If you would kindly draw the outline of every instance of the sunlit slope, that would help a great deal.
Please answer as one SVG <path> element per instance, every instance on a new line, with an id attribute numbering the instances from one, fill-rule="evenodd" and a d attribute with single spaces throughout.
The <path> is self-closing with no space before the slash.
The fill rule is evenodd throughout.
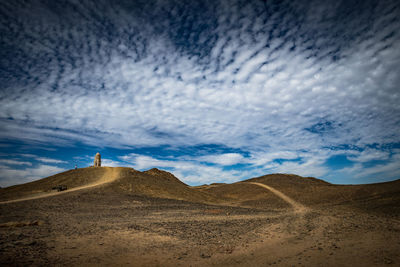
<path id="1" fill-rule="evenodd" d="M 171 173 L 154 168 L 147 171 L 141 172 L 131 169 L 124 169 L 120 174 L 120 178 L 103 190 L 122 190 L 122 191 L 137 195 L 141 195 L 160 198 L 165 198 L 189 201 L 194 202 L 215 203 L 219 201 L 214 195 L 196 190 L 182 182 Z"/>
<path id="2" fill-rule="evenodd" d="M 0 190 L 0 201 L 12 200 L 36 196 L 47 196 L 46 194 L 53 192 L 52 188 L 59 185 L 65 185 L 68 189 L 62 193 L 64 194 L 77 189 L 94 190 L 98 192 L 106 193 L 110 191 L 128 194 L 140 195 L 161 198 L 166 198 L 190 201 L 195 202 L 215 203 L 219 201 L 213 195 L 203 192 L 194 189 L 180 181 L 180 180 L 170 173 L 156 169 L 152 169 L 144 172 L 137 171 L 131 168 L 117 167 L 101 167 L 97 168 L 91 167 L 74 170 L 71 170 L 29 183 L 9 187 Z"/>
<path id="3" fill-rule="evenodd" d="M 47 192 L 51 192 L 53 187 L 61 185 L 65 185 L 69 189 L 96 183 L 100 180 L 108 177 L 104 177 L 113 168 L 107 167 L 97 168 L 90 167 L 86 168 L 82 168 L 74 170 L 71 170 L 64 172 L 35 181 L 19 185 L 16 185 L 1 189 L 0 192 L 0 201 L 20 198 L 29 196 L 33 195 L 42 194 Z"/>

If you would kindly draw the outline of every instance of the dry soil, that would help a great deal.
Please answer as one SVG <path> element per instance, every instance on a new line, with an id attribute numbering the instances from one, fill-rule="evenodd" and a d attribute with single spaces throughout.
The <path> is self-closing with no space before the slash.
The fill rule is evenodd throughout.
<path id="1" fill-rule="evenodd" d="M 86 168 L 66 172 L 28 184 L 0 189 L 0 266 L 46 266 L 50 265 L 81 266 L 387 266 L 400 266 L 400 181 L 371 185 L 343 186 L 332 185 L 317 179 L 281 174 L 264 176 L 233 184 L 219 184 L 189 187 L 170 174 L 156 169 L 140 172 L 127 168 Z M 69 190 L 52 193 L 51 188 L 59 184 L 66 184 Z"/>

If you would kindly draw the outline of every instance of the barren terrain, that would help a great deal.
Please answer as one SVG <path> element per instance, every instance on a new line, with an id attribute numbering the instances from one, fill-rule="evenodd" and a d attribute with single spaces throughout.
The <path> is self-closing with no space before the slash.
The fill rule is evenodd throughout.
<path id="1" fill-rule="evenodd" d="M 348 186 L 333 185 L 317 179 L 283 174 L 269 175 L 232 184 L 217 184 L 194 187 L 187 186 L 171 174 L 157 169 L 141 172 L 128 168 L 114 168 L 103 167 L 73 170 L 27 184 L 0 189 L 0 265 L 15 266 L 38 265 L 103 266 L 244 266 L 400 266 L 400 180 L 381 184 Z M 60 184 L 67 185 L 68 191 L 56 192 L 50 189 Z"/>

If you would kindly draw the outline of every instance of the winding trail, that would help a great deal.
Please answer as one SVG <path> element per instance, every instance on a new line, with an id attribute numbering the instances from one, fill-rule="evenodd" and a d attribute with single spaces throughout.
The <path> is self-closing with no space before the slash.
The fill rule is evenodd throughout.
<path id="1" fill-rule="evenodd" d="M 261 183 L 254 182 L 250 182 L 248 183 L 253 184 L 264 188 L 270 191 L 292 206 L 294 210 L 295 213 L 304 213 L 308 211 L 308 208 L 301 204 L 297 202 L 280 191 L 272 187 Z"/>
<path id="2" fill-rule="evenodd" d="M 11 200 L 5 201 L 0 202 L 0 204 L 4 204 L 11 203 L 20 202 L 24 201 L 37 199 L 50 197 L 77 191 L 95 187 L 105 184 L 110 183 L 116 180 L 120 177 L 120 169 L 116 168 L 111 168 L 103 167 L 106 171 L 104 175 L 98 180 L 96 182 L 85 185 L 72 188 L 64 191 L 58 192 L 53 192 L 45 193 L 38 195 Z"/>

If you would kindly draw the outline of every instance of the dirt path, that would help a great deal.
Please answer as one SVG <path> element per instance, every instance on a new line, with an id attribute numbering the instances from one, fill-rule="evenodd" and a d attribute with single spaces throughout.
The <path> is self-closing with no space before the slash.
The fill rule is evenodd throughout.
<path id="1" fill-rule="evenodd" d="M 120 170 L 117 168 L 110 168 L 104 167 L 106 171 L 104 175 L 97 181 L 83 186 L 76 187 L 63 191 L 59 192 L 55 192 L 45 193 L 38 195 L 11 200 L 0 202 L 0 204 L 3 204 L 19 202 L 24 201 L 37 199 L 50 197 L 58 195 L 81 190 L 91 188 L 112 182 L 118 179 L 120 175 Z"/>
<path id="2" fill-rule="evenodd" d="M 289 197 L 278 190 L 270 186 L 260 183 L 254 182 L 250 182 L 250 184 L 253 184 L 264 188 L 270 191 L 291 205 L 296 213 L 305 213 L 308 209 L 308 208 Z"/>

